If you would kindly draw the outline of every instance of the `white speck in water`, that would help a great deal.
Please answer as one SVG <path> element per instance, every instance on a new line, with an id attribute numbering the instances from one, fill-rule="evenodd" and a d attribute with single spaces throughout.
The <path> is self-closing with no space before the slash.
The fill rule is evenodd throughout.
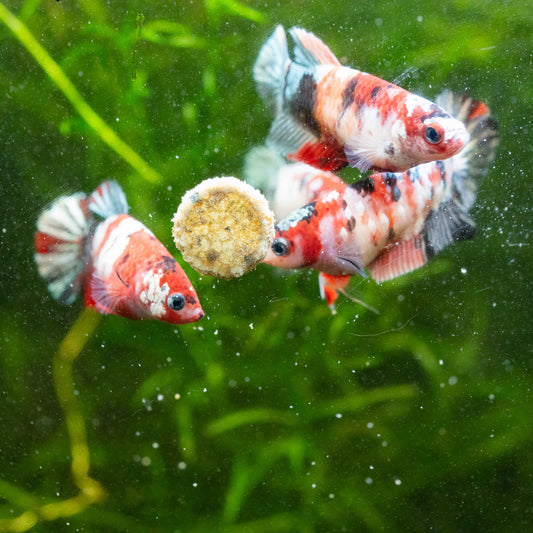
<path id="1" fill-rule="evenodd" d="M 140 461 L 143 466 L 150 466 L 151 462 L 151 458 L 146 456 L 142 458 L 141 461 Z"/>
<path id="2" fill-rule="evenodd" d="M 417 20 L 418 22 L 422 22 L 423 20 L 423 16 L 419 15 L 418 17 L 417 15 Z"/>
<path id="3" fill-rule="evenodd" d="M 489 399 L 492 403 L 493 399 L 494 401 L 495 395 L 491 393 L 490 395 L 489 393 Z"/>
<path id="4" fill-rule="evenodd" d="M 313 489 L 316 488 L 316 484 L 314 482 L 311 486 Z"/>
<path id="5" fill-rule="evenodd" d="M 398 486 L 402 484 L 402 481 L 401 480 L 397 478 L 396 480 L 395 478 L 394 484 Z"/>
<path id="6" fill-rule="evenodd" d="M 198 484 L 199 483 L 195 482 L 191 485 L 196 488 L 198 485 Z"/>
<path id="7" fill-rule="evenodd" d="M 249 326 L 249 328 L 253 330 L 253 323 L 250 323 Z"/>
<path id="8" fill-rule="evenodd" d="M 373 483 L 373 479 L 369 477 L 365 478 L 365 483 L 369 485 L 371 485 Z"/>
<path id="9" fill-rule="evenodd" d="M 443 366 L 444 362 L 442 359 L 440 360 L 439 361 L 439 365 L 442 366 Z"/>
<path id="10" fill-rule="evenodd" d="M 460 271 L 463 275 L 467 273 L 467 269 L 463 267 Z"/>
<path id="11" fill-rule="evenodd" d="M 374 427 L 374 423 L 372 422 L 368 422 L 366 426 L 367 428 L 372 429 Z"/>
<path id="12" fill-rule="evenodd" d="M 207 388 L 204 387 L 203 391 L 204 393 L 207 392 Z"/>
<path id="13" fill-rule="evenodd" d="M 180 470 L 185 470 L 187 466 L 185 462 L 184 461 L 180 461 L 177 466 L 178 466 L 179 471 Z"/>
<path id="14" fill-rule="evenodd" d="M 330 499 L 334 499 L 335 496 L 334 493 L 330 493 L 329 496 Z"/>
<path id="15" fill-rule="evenodd" d="M 175 393 L 174 398 L 176 399 L 174 400 L 179 400 L 181 397 L 180 393 Z"/>
<path id="16" fill-rule="evenodd" d="M 340 413 L 338 413 L 334 416 L 338 419 L 341 419 L 342 418 L 342 414 Z"/>
<path id="17" fill-rule="evenodd" d="M 152 446 L 154 449 L 158 449 L 159 448 L 159 444 L 158 442 L 154 442 L 153 441 Z"/>
<path id="18" fill-rule="evenodd" d="M 164 399 L 164 395 L 162 394 L 158 394 L 157 399 L 158 401 L 162 401 Z"/>
<path id="19" fill-rule="evenodd" d="M 381 27 L 383 23 L 383 19 L 378 17 L 378 18 L 375 19 L 375 25 L 379 27 L 380 25 Z"/>
<path id="20" fill-rule="evenodd" d="M 457 384 L 458 380 L 459 379 L 455 376 L 450 376 L 450 378 L 448 380 L 448 384 L 452 386 L 456 384 Z"/>
<path id="21" fill-rule="evenodd" d="M 388 443 L 387 441 L 383 441 L 382 443 L 382 447 L 387 447 Z"/>

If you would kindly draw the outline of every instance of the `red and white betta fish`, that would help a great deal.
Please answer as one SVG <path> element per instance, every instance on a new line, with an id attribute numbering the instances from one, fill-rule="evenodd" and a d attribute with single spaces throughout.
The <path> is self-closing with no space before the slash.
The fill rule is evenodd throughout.
<path id="1" fill-rule="evenodd" d="M 464 125 L 434 103 L 370 74 L 343 66 L 325 44 L 313 34 L 295 26 L 288 31 L 295 42 L 294 61 L 289 58 L 285 30 L 279 25 L 260 50 L 253 72 L 259 94 L 275 116 L 266 142 L 269 147 L 285 156 L 325 170 L 333 171 L 348 165 L 364 171 L 371 169 L 381 171 L 404 171 L 419 164 L 448 158 L 459 152 L 468 142 L 469 137 Z"/>
<path id="2" fill-rule="evenodd" d="M 265 259 L 268 264 L 286 269 L 312 268 L 320 272 L 319 282 L 321 293 L 333 310 L 338 291 L 342 293 L 351 276 L 358 274 L 366 276 L 365 267 L 377 282 L 391 279 L 423 266 L 426 262 L 452 242 L 473 236 L 475 224 L 468 214 L 475 200 L 477 188 L 492 164 L 498 140 L 497 125 L 486 105 L 471 98 L 445 91 L 436 100 L 465 121 L 472 139 L 463 151 L 449 159 L 423 164 L 402 173 L 375 173 L 364 179 L 349 185 L 333 174 L 302 164 L 272 165 L 273 175 L 268 178 L 264 159 L 255 165 L 253 152 L 246 163 L 246 173 L 255 183 L 270 178 L 270 188 L 275 190 L 272 206 L 275 213 L 296 209 L 277 224 L 275 238 Z"/>
<path id="3" fill-rule="evenodd" d="M 174 324 L 186 324 L 201 319 L 204 314 L 193 286 L 180 266 L 161 243 L 145 225 L 127 214 L 129 209 L 124 193 L 115 181 L 105 181 L 88 198 L 83 192 L 60 197 L 38 217 L 35 238 L 35 257 L 40 275 L 47 281 L 49 291 L 57 301 L 69 305 L 75 300 L 80 290 L 84 292 L 86 305 L 103 314 L 113 314 L 133 319 L 154 319 Z M 103 220 L 97 221 L 92 214 L 99 215 Z"/>

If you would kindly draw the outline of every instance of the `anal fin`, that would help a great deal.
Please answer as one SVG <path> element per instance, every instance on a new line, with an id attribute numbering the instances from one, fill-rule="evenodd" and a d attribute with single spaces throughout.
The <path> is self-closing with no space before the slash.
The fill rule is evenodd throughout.
<path id="1" fill-rule="evenodd" d="M 425 264 L 428 260 L 423 239 L 421 235 L 416 235 L 408 240 L 395 243 L 386 248 L 381 254 L 368 265 L 372 278 L 377 282 L 382 282 L 392 279 L 419 268 Z"/>

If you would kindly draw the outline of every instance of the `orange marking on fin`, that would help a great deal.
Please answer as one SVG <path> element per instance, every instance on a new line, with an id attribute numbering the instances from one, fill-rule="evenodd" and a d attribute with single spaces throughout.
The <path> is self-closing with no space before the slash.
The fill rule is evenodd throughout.
<path id="1" fill-rule="evenodd" d="M 289 154 L 288 158 L 294 160 L 300 161 L 321 169 L 329 171 L 333 171 L 338 170 L 348 165 L 343 150 L 334 146 L 320 142 L 305 142 L 295 154 Z"/>

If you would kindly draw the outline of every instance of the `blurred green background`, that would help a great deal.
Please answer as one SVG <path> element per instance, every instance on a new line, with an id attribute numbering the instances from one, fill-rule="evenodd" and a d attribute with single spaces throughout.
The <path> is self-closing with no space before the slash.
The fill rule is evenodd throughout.
<path id="1" fill-rule="evenodd" d="M 299 25 L 318 34 L 344 63 L 392 81 L 407 72 L 400 85 L 432 99 L 444 88 L 467 92 L 489 104 L 499 122 L 501 141 L 496 162 L 482 186 L 472 215 L 479 226 L 475 239 L 450 246 L 426 267 L 380 287 L 371 280 L 352 280 L 350 292 L 381 311 L 379 317 L 341 296 L 335 317 L 319 298 L 316 272 L 281 273 L 263 264 L 243 278 L 228 281 L 199 276 L 185 264 L 207 316 L 197 324 L 181 326 L 103 316 L 74 365 L 74 388 L 87 429 L 92 475 L 108 493 L 105 500 L 56 520 L 38 522 L 34 531 L 273 532 L 393 531 L 426 532 L 524 532 L 532 530 L 532 299 L 531 204 L 533 116 L 533 8 L 530 1 L 483 0 L 350 2 L 342 1 L 172 1 L 30 0 L 3 4 L 23 21 L 92 108 L 155 172 L 142 174 L 101 139 L 5 24 L 0 23 L 0 203 L 0 519 L 14 519 L 30 508 L 76 496 L 78 490 L 70 474 L 71 448 L 51 369 L 55 352 L 83 309 L 81 301 L 66 309 L 51 299 L 33 263 L 32 243 L 35 220 L 42 209 L 59 194 L 93 190 L 103 179 L 114 178 L 124 187 L 133 215 L 149 226 L 183 264 L 171 240 L 171 219 L 184 192 L 206 177 L 241 175 L 244 153 L 264 140 L 272 120 L 255 91 L 251 70 L 259 49 L 276 24 Z M 2 520 L 0 528 L 14 530 L 15 522 Z M 357 179 L 356 171 L 344 170 L 343 178 Z"/>

